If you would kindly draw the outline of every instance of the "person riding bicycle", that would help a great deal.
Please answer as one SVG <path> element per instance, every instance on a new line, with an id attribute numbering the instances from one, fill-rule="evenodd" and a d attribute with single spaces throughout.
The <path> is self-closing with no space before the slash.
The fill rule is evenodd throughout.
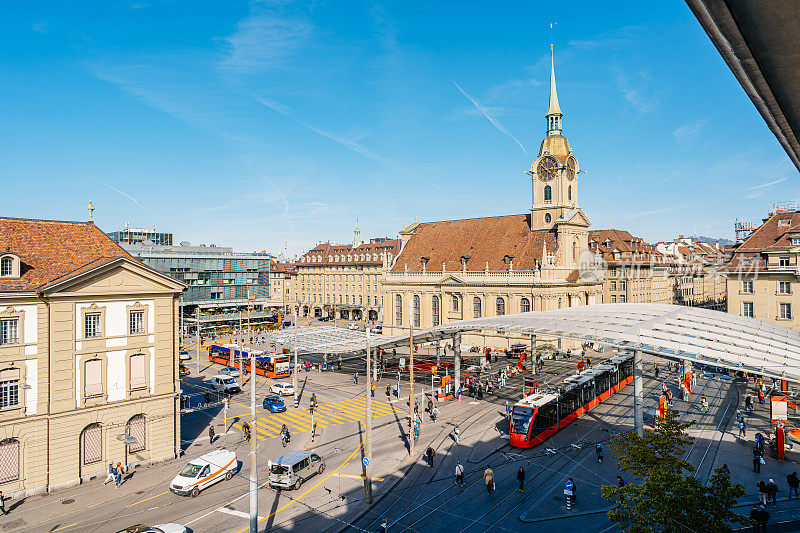
<path id="1" fill-rule="evenodd" d="M 310 399 L 310 403 L 312 407 L 316 407 L 317 405 L 317 398 L 314 392 L 311 396 Z"/>
<path id="2" fill-rule="evenodd" d="M 287 441 L 287 442 L 290 441 L 290 433 L 288 428 L 285 423 L 284 425 L 283 423 L 280 433 Z"/>

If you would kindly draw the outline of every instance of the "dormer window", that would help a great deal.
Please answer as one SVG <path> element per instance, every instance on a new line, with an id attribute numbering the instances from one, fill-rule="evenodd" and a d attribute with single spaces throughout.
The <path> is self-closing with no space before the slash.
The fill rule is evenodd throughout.
<path id="1" fill-rule="evenodd" d="M 7 250 L 5 254 L 0 254 L 0 278 L 16 278 L 20 277 L 20 262 L 19 257 Z"/>
<path id="2" fill-rule="evenodd" d="M 792 237 L 791 240 L 791 244 L 795 246 L 800 245 L 800 237 Z"/>

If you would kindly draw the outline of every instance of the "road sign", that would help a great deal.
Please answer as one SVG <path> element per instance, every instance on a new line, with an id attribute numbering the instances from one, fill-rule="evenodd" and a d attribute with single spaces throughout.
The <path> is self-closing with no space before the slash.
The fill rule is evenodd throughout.
<path id="1" fill-rule="evenodd" d="M 573 482 L 568 480 L 566 483 L 565 488 L 570 491 L 574 488 L 574 486 Z"/>
<path id="2" fill-rule="evenodd" d="M 364 457 L 363 460 L 363 464 L 368 467 L 370 462 L 368 457 Z"/>
<path id="3" fill-rule="evenodd" d="M 574 491 L 566 489 L 564 491 L 564 494 L 568 496 L 572 496 Z"/>
<path id="4" fill-rule="evenodd" d="M 406 363 L 405 362 L 405 358 L 400 358 L 400 367 L 404 367 Z"/>

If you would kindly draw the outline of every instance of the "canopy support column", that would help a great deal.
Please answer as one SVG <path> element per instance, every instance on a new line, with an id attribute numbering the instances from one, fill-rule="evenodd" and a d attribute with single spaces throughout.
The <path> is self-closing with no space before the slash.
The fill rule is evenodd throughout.
<path id="1" fill-rule="evenodd" d="M 642 365 L 642 353 L 637 349 L 634 353 L 633 366 L 634 403 L 634 427 L 636 434 L 640 437 L 644 437 L 643 410 L 643 388 Z"/>
<path id="2" fill-rule="evenodd" d="M 458 394 L 457 393 L 461 386 L 461 347 L 460 349 L 461 341 L 461 333 L 456 333 L 453 338 L 454 362 L 454 393 Z"/>

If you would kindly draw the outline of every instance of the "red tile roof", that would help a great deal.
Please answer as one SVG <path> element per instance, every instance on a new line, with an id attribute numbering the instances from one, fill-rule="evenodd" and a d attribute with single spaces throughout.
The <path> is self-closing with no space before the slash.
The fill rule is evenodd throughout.
<path id="1" fill-rule="evenodd" d="M 90 223 L 8 218 L 0 218 L 0 253 L 8 251 L 20 257 L 20 278 L 0 278 L 0 292 L 13 291 L 34 291 L 58 281 L 62 281 L 120 258 L 135 260 L 94 225 Z"/>
<path id="2" fill-rule="evenodd" d="M 423 223 L 416 226 L 393 266 L 393 271 L 417 271 L 422 271 L 422 258 L 427 257 L 426 271 L 441 271 L 443 263 L 446 271 L 462 270 L 461 256 L 469 256 L 466 266 L 467 271 L 481 271 L 487 268 L 491 271 L 507 271 L 511 266 L 504 260 L 507 255 L 513 256 L 513 270 L 534 270 L 541 262 L 545 244 L 548 253 L 557 251 L 557 239 L 555 229 L 531 231 L 529 214 L 503 216 Z"/>
<path id="3" fill-rule="evenodd" d="M 759 270 L 766 268 L 766 262 L 762 254 L 768 252 L 776 252 L 787 251 L 798 246 L 791 244 L 791 237 L 796 236 L 800 228 L 800 212 L 786 212 L 772 215 L 759 227 L 752 232 L 744 242 L 735 248 L 733 257 L 726 270 L 733 270 L 745 265 L 748 269 Z M 748 260 L 749 264 L 743 265 L 743 260 Z"/>
<path id="4" fill-rule="evenodd" d="M 322 243 L 305 253 L 296 264 L 298 266 L 334 264 L 353 265 L 382 265 L 383 259 L 379 256 L 383 253 L 391 253 L 393 257 L 398 253 L 400 241 L 396 239 L 387 239 L 381 242 L 362 243 L 358 247 L 354 247 L 350 244 L 340 244 Z M 371 254 L 368 259 L 360 260 L 361 254 Z M 377 254 L 377 259 L 372 258 Z M 330 256 L 334 259 L 329 260 Z"/>

